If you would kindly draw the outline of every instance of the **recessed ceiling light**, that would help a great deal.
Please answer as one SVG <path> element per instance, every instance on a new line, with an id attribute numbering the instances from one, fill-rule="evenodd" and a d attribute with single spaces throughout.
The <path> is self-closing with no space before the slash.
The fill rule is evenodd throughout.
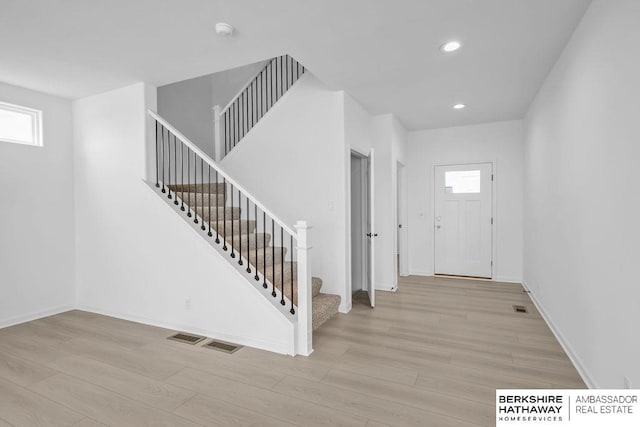
<path id="1" fill-rule="evenodd" d="M 226 23 L 217 23 L 215 27 L 216 32 L 218 36 L 224 37 L 228 37 L 232 35 L 234 31 L 234 28 L 230 25 Z"/>
<path id="2" fill-rule="evenodd" d="M 466 106 L 467 105 L 459 103 L 461 104 L 455 104 L 453 107 L 454 109 L 459 110 L 466 108 Z"/>
<path id="3" fill-rule="evenodd" d="M 454 40 L 447 42 L 440 47 L 441 51 L 446 53 L 450 53 L 458 50 L 462 47 L 462 43 L 458 41 Z"/>

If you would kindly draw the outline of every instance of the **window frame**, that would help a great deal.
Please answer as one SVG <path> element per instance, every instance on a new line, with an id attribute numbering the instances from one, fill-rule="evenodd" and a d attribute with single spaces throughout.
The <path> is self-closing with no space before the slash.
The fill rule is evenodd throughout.
<path id="1" fill-rule="evenodd" d="M 462 169 L 464 170 L 445 171 L 445 193 L 450 194 L 477 194 L 481 193 L 482 178 L 481 174 L 481 170 L 471 169 Z M 477 191 L 455 191 L 455 185 L 447 186 L 449 174 L 453 175 L 458 174 L 463 174 L 465 173 L 474 173 L 474 179 L 477 174 Z M 451 191 L 446 190 L 451 187 Z M 474 190 L 476 189 L 474 184 Z"/>
<path id="2" fill-rule="evenodd" d="M 0 142 L 4 142 L 29 146 L 39 147 L 43 147 L 43 121 L 42 117 L 43 113 L 41 110 L 0 101 L 0 110 L 8 111 L 31 116 L 33 125 L 31 131 L 32 137 L 32 141 L 26 141 L 7 138 L 0 136 Z"/>

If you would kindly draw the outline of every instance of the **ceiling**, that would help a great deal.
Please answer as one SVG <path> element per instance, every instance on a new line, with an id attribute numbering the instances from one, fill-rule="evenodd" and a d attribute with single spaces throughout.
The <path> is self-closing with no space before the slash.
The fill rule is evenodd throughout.
<path id="1" fill-rule="evenodd" d="M 345 90 L 373 114 L 394 113 L 410 130 L 463 125 L 521 118 L 589 5 L 589 0 L 191 0 L 0 0 L 0 81 L 69 98 L 81 98 L 141 81 L 158 86 L 251 63 L 284 53 L 291 54 L 331 88 Z M 238 30 L 234 37 L 225 40 L 214 35 L 215 22 L 231 23 Z M 448 39 L 458 39 L 465 45 L 460 51 L 445 56 L 438 47 Z M 452 110 L 452 105 L 460 102 L 468 104 L 465 110 Z"/>

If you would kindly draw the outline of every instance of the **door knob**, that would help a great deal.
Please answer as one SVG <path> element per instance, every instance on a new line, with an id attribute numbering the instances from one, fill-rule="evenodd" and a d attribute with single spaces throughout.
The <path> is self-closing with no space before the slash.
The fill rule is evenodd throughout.
<path id="1" fill-rule="evenodd" d="M 439 223 L 437 226 L 436 224 L 436 229 L 440 229 L 441 227 L 441 226 Z"/>

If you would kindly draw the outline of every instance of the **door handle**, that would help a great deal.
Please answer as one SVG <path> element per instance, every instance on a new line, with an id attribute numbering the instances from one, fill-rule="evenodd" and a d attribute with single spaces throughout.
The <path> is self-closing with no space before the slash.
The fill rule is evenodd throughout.
<path id="1" fill-rule="evenodd" d="M 441 227 L 441 226 L 439 223 L 437 226 L 436 224 L 436 229 L 440 229 Z"/>
<path id="2" fill-rule="evenodd" d="M 377 233 L 371 234 L 373 233 L 367 233 L 366 235 L 371 238 L 372 237 L 377 237 L 378 235 Z"/>

